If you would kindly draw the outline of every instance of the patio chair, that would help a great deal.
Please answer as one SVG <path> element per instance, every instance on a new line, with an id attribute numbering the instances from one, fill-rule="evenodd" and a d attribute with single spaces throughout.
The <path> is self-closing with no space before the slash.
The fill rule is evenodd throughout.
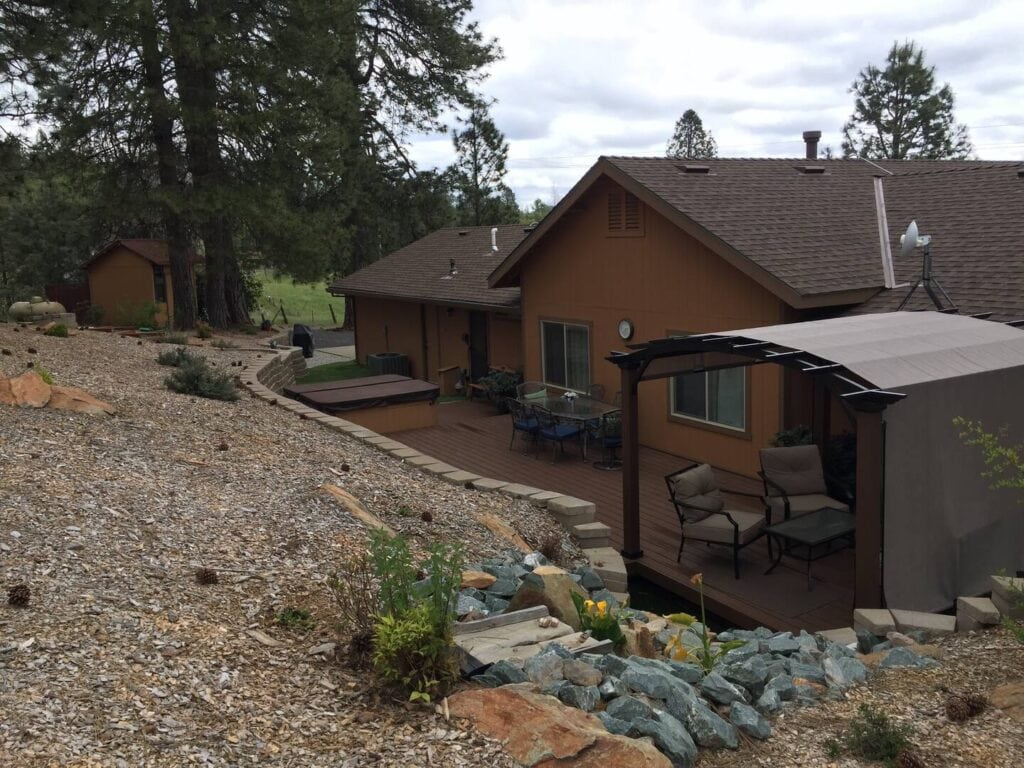
<path id="1" fill-rule="evenodd" d="M 602 460 L 594 462 L 594 468 L 604 470 L 614 470 L 621 469 L 622 461 L 617 457 L 616 452 L 622 445 L 622 425 L 620 411 L 604 414 L 595 426 L 592 422 L 587 422 L 589 437 L 603 452 Z"/>
<path id="2" fill-rule="evenodd" d="M 568 440 L 575 440 L 579 442 L 584 428 L 578 423 L 564 423 L 558 420 L 552 412 L 540 406 L 533 406 L 533 413 L 538 423 L 537 437 L 538 441 L 538 449 L 537 454 L 539 458 L 540 446 L 543 442 L 557 443 L 561 453 L 565 454 L 564 443 Z M 555 463 L 555 454 L 552 448 L 552 463 Z"/>
<path id="3" fill-rule="evenodd" d="M 603 384 L 591 383 L 587 389 L 587 396 L 592 399 L 601 402 L 605 401 L 604 400 L 606 390 Z"/>
<path id="4" fill-rule="evenodd" d="M 724 495 L 709 464 L 701 464 L 685 468 L 665 477 L 671 500 L 676 510 L 681 528 L 681 538 L 676 561 L 680 562 L 685 542 L 688 538 L 712 544 L 730 546 L 733 551 L 734 577 L 739 579 L 739 551 L 759 538 L 764 532 L 765 520 L 759 513 L 726 508 Z M 727 490 L 728 494 L 760 498 L 759 495 Z"/>
<path id="5" fill-rule="evenodd" d="M 765 522 L 769 525 L 825 508 L 834 508 L 849 512 L 849 505 L 829 494 L 818 448 L 814 444 L 788 447 L 762 448 L 760 452 L 761 469 L 759 473 L 764 483 Z"/>
<path id="6" fill-rule="evenodd" d="M 541 400 L 547 397 L 547 386 L 541 382 L 533 381 L 527 381 L 517 386 L 516 393 L 516 398 L 522 401 Z"/>
<path id="7" fill-rule="evenodd" d="M 513 446 L 516 435 L 522 433 L 529 436 L 532 441 L 536 442 L 539 427 L 539 423 L 529 407 L 517 400 L 510 398 L 506 401 L 512 420 L 512 435 L 510 440 L 509 451 Z"/>

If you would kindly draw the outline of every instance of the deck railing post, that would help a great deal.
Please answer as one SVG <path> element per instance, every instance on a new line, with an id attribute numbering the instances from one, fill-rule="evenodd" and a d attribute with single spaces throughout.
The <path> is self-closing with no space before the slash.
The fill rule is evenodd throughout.
<path id="1" fill-rule="evenodd" d="M 882 576 L 884 466 L 883 426 L 882 412 L 856 412 L 856 497 L 855 608 L 881 608 L 883 601 Z"/>
<path id="2" fill-rule="evenodd" d="M 622 479 L 623 548 L 620 552 L 625 559 L 636 559 L 642 557 L 643 553 L 640 544 L 638 406 L 638 385 L 641 373 L 639 367 L 623 366 L 621 370 L 622 412 Z"/>

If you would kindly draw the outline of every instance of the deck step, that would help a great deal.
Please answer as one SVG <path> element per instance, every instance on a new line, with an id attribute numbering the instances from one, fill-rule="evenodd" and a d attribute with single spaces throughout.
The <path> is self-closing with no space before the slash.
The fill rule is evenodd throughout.
<path id="1" fill-rule="evenodd" d="M 605 548 L 609 547 L 610 541 L 611 528 L 604 523 L 596 522 L 582 523 L 573 526 L 571 532 L 581 544 L 582 548 L 587 549 L 592 549 Z"/>
<path id="2" fill-rule="evenodd" d="M 960 597 L 957 601 L 956 626 L 958 631 L 966 631 L 977 630 L 987 626 L 998 624 L 1000 620 L 1000 613 L 994 602 L 990 598 L 978 597 Z"/>

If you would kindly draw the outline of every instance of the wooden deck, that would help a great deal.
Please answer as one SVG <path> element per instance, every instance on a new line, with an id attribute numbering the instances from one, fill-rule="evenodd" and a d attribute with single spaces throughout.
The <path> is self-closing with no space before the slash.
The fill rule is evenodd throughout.
<path id="1" fill-rule="evenodd" d="M 630 570 L 694 602 L 698 595 L 688 580 L 695 572 L 703 572 L 707 608 L 729 623 L 745 627 L 762 625 L 777 629 L 812 631 L 850 625 L 853 606 L 853 550 L 840 551 L 812 564 L 813 589 L 808 591 L 802 562 L 786 559 L 771 575 L 763 575 L 769 563 L 765 538 L 741 551 L 741 579 L 733 579 L 730 549 L 691 541 L 686 544 L 681 565 L 674 560 L 679 543 L 679 523 L 668 497 L 663 477 L 687 464 L 687 459 L 640 447 L 641 545 L 645 555 L 630 564 Z M 567 445 L 567 455 L 552 463 L 550 447 L 537 458 L 529 441 L 518 435 L 513 449 L 509 451 L 510 417 L 496 416 L 490 404 L 456 402 L 438 405 L 438 427 L 394 433 L 395 439 L 450 464 L 477 474 L 559 492 L 596 502 L 598 520 L 612 527 L 612 546 L 621 548 L 621 471 L 601 471 L 582 461 L 576 448 Z M 761 492 L 759 480 L 720 471 L 721 486 L 747 492 Z M 737 500 L 735 506 L 749 509 L 751 500 Z"/>

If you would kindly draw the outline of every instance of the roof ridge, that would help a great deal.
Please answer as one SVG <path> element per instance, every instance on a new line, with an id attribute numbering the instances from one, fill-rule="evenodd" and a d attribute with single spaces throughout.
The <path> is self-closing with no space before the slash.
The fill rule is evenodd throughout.
<path id="1" fill-rule="evenodd" d="M 907 177 L 956 173 L 1003 170 L 1024 167 L 1024 161 L 980 161 L 986 163 L 985 165 L 976 165 L 955 167 L 905 170 L 896 170 L 890 172 L 893 177 Z M 973 162 L 971 161 L 950 161 L 954 162 Z"/>

